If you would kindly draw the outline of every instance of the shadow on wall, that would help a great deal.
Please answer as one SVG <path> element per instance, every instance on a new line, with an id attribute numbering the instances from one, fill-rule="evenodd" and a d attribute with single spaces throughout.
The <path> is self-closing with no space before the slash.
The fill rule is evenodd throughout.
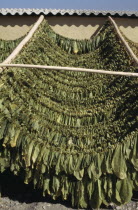
<path id="1" fill-rule="evenodd" d="M 103 25 L 107 19 L 107 17 L 97 17 L 77 16 L 46 16 L 46 20 L 47 19 L 49 24 L 55 32 L 65 37 L 71 38 L 74 39 L 89 39 L 96 34 Z M 33 24 L 37 21 L 38 17 L 39 16 L 0 16 L 0 39 L 9 40 L 14 40 L 19 38 L 25 35 L 31 28 Z M 120 29 L 124 34 L 127 38 L 134 42 L 138 43 L 138 19 L 136 18 L 114 18 Z"/>
<path id="2" fill-rule="evenodd" d="M 114 19 L 122 33 L 130 40 L 136 43 L 138 43 L 138 18 L 114 18 Z"/>
<path id="3" fill-rule="evenodd" d="M 77 16 L 48 16 L 50 17 L 46 17 L 46 18 L 51 26 L 55 32 L 61 35 L 69 38 L 78 39 L 89 39 L 97 33 L 99 29 L 100 29 L 107 19 L 107 17 L 95 17 Z M 122 32 L 127 38 L 136 43 L 138 43 L 138 18 L 131 18 L 124 17 L 126 18 L 113 18 L 116 22 Z"/>
<path id="4" fill-rule="evenodd" d="M 33 24 L 37 21 L 38 17 L 36 16 L 0 16 L 0 39 L 7 40 L 14 40 L 19 38 L 25 35 L 31 28 Z"/>
<path id="5" fill-rule="evenodd" d="M 120 28 L 120 26 L 121 26 L 125 28 L 126 28 L 130 27 L 134 29 L 134 28 L 138 27 L 138 18 L 113 18 Z"/>
<path id="6" fill-rule="evenodd" d="M 89 39 L 94 35 L 95 35 L 105 22 L 107 18 L 105 17 L 95 17 L 69 16 L 47 16 L 46 19 L 47 19 L 49 24 L 55 32 L 65 37 L 76 39 Z"/>
<path id="7" fill-rule="evenodd" d="M 21 27 L 24 25 L 30 26 L 35 23 L 38 18 L 37 16 L 0 16 L 0 25 L 4 27 L 6 27 L 10 25 L 11 27 L 15 27 L 17 25 Z"/>

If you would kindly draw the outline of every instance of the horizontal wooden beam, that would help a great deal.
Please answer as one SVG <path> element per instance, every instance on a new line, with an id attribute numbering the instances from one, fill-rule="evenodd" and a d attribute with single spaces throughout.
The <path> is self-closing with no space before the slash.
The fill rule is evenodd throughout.
<path id="1" fill-rule="evenodd" d="M 121 76 L 138 77 L 138 73 L 128 72 L 112 71 L 103 70 L 93 69 L 82 68 L 68 67 L 52 66 L 38 65 L 22 64 L 0 64 L 0 67 L 15 68 L 34 68 L 39 69 L 56 70 L 72 71 L 77 72 L 85 72 L 101 74 L 113 75 L 120 76 Z"/>

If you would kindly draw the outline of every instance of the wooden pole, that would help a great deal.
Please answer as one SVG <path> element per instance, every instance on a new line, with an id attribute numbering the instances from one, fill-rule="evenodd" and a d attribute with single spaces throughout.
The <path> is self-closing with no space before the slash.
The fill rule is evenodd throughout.
<path id="1" fill-rule="evenodd" d="M 68 67 L 52 66 L 38 65 L 22 64 L 0 64 L 0 67 L 17 68 L 34 68 L 39 69 L 56 70 L 72 71 L 77 72 L 87 72 L 92 73 L 105 74 L 109 75 L 124 76 L 134 77 L 138 77 L 138 73 L 127 72 L 113 71 L 100 70 L 96 69 L 90 69 L 82 68 Z"/>
<path id="2" fill-rule="evenodd" d="M 131 56 L 134 60 L 137 65 L 138 65 L 138 59 L 128 44 L 120 32 L 120 31 L 117 25 L 113 19 L 111 18 L 113 17 L 108 16 L 110 17 L 108 17 L 112 25 L 113 25 L 116 32 L 118 36 L 122 42 L 125 47 L 127 51 Z"/>
<path id="3" fill-rule="evenodd" d="M 2 62 L 4 64 L 11 63 L 11 62 L 17 55 L 22 49 L 26 43 L 30 40 L 37 29 L 42 22 L 44 18 L 44 17 L 42 14 L 38 19 L 37 21 L 27 35 L 19 44 L 9 56 L 6 60 Z"/>

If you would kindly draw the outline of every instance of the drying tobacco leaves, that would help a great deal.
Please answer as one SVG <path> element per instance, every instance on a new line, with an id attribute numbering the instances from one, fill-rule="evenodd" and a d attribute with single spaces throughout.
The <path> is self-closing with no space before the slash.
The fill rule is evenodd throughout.
<path id="1" fill-rule="evenodd" d="M 22 176 L 26 185 L 30 182 L 34 182 L 34 188 L 41 188 L 44 196 L 48 194 L 54 199 L 61 196 L 63 200 L 71 199 L 72 206 L 85 208 L 90 207 L 95 208 L 99 208 L 102 203 L 108 205 L 112 202 L 118 205 L 125 204 L 131 200 L 133 190 L 138 190 L 138 79 L 134 78 L 121 76 L 103 75 L 81 72 L 79 72 L 16 68 L 10 68 L 3 71 L 0 82 L 0 169 L 1 173 L 9 168 L 15 175 Z M 55 33 L 49 26 L 45 19 L 39 28 L 32 38 L 13 62 L 20 63 L 65 66 L 70 66 L 125 71 L 137 72 L 132 59 L 127 54 L 110 23 L 107 21 L 97 35 L 90 40 L 71 40 L 63 37 Z"/>
<path id="2" fill-rule="evenodd" d="M 122 36 L 124 37 L 126 41 L 129 45 L 133 51 L 136 56 L 138 57 L 138 43 L 134 42 L 126 37 L 121 31 Z"/>
<path id="3" fill-rule="evenodd" d="M 4 40 L 0 39 L 0 62 L 3 62 L 12 52 L 15 48 L 20 43 L 23 38 L 22 36 L 21 38 L 14 40 Z"/>

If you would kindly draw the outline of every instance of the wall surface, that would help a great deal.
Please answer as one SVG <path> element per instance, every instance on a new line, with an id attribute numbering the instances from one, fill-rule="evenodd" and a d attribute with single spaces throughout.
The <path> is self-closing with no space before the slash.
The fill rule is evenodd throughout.
<path id="1" fill-rule="evenodd" d="M 54 31 L 59 34 L 66 37 L 76 39 L 90 39 L 93 35 L 97 33 L 99 29 L 100 29 L 107 19 L 106 17 L 99 17 L 67 16 L 45 16 L 48 21 L 48 22 Z M 37 21 L 38 17 L 36 16 L 0 16 L 0 39 L 9 40 L 14 40 L 19 38 L 27 34 L 27 33 L 31 28 L 33 24 Z M 138 43 L 138 18 L 113 18 L 116 22 L 120 29 L 126 37 L 134 42 Z"/>
<path id="2" fill-rule="evenodd" d="M 130 40 L 136 43 L 138 43 L 138 18 L 113 18 L 119 27 L 120 31 Z"/>
<path id="3" fill-rule="evenodd" d="M 52 16 L 54 17 L 46 17 L 46 18 L 48 21 L 49 25 L 51 25 L 51 26 L 55 32 L 61 35 L 69 38 L 78 39 L 90 39 L 92 35 L 93 35 L 99 30 L 106 20 L 108 18 L 94 17 L 90 17 L 72 16 L 67 16 L 61 17 L 63 16 L 56 16 L 58 17 Z"/>
<path id="4" fill-rule="evenodd" d="M 31 29 L 32 25 L 36 22 L 37 18 L 38 17 L 28 16 L 0 16 L 0 39 L 9 40 L 14 40 L 19 38 L 27 34 L 27 32 Z"/>

